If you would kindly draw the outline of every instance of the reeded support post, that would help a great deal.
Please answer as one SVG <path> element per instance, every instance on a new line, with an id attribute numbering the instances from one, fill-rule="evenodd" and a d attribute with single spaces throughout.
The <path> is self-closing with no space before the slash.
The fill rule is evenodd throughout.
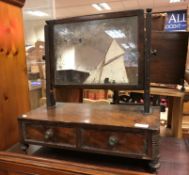
<path id="1" fill-rule="evenodd" d="M 53 78 L 51 66 L 52 62 L 51 64 L 52 55 L 50 55 L 50 45 L 47 43 L 50 43 L 50 40 L 49 42 L 51 36 L 49 36 L 49 34 L 50 32 L 52 36 L 53 31 L 49 31 L 53 29 L 49 28 L 50 27 L 46 25 L 45 28 L 45 55 L 46 71 L 46 89 L 47 103 L 47 107 L 51 107 L 55 106 L 56 102 L 55 101 L 53 88 L 52 81 L 51 81 Z M 51 46 L 52 49 L 54 47 L 52 46 Z"/>
<path id="2" fill-rule="evenodd" d="M 151 19 L 152 13 L 151 15 L 152 9 L 147 9 L 146 12 L 146 24 L 145 41 L 145 73 L 144 90 L 144 113 L 148 114 L 150 111 L 150 66 L 151 50 L 151 29 L 152 31 L 151 26 Z"/>

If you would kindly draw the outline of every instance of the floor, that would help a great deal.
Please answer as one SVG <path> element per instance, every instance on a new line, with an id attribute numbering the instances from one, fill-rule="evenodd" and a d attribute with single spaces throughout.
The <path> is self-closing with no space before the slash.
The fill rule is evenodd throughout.
<path id="1" fill-rule="evenodd" d="M 176 139 L 172 137 L 170 137 L 171 135 L 171 130 L 166 128 L 166 126 L 167 116 L 168 111 L 167 107 L 165 112 L 161 112 L 161 130 L 160 128 L 162 138 L 161 139 L 161 145 L 160 150 L 161 156 L 160 161 L 161 159 L 161 166 L 158 173 L 160 175 L 189 175 L 189 115 L 183 115 L 182 132 L 183 130 L 183 139 Z"/>
<path id="2" fill-rule="evenodd" d="M 186 139 L 177 139 L 169 137 L 165 137 L 161 139 L 160 153 L 161 157 L 160 158 L 161 166 L 158 173 L 160 175 L 189 175 L 189 139 L 185 138 Z"/>

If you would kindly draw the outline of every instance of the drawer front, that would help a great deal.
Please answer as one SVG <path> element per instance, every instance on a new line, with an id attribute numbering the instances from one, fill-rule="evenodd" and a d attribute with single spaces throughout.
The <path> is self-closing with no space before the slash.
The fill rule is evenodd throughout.
<path id="1" fill-rule="evenodd" d="M 25 127 L 25 139 L 28 140 L 35 142 L 35 141 L 39 142 L 50 143 L 61 145 L 70 146 L 75 146 L 76 144 L 76 129 L 74 128 L 66 127 L 50 126 L 44 125 L 46 126 L 40 125 L 26 124 Z"/>
<path id="2" fill-rule="evenodd" d="M 123 153 L 129 154 L 147 155 L 147 136 L 143 133 L 132 133 L 127 132 L 127 133 L 122 132 L 98 130 L 87 129 L 83 129 L 82 132 L 82 148 L 87 149 L 101 151 L 106 151 L 111 152 L 125 154 Z"/>

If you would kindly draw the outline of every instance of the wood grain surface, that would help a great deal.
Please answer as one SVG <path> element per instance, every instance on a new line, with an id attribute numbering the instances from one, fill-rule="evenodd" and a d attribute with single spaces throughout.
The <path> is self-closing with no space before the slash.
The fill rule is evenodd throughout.
<path id="1" fill-rule="evenodd" d="M 44 142 L 52 143 L 61 145 L 74 146 L 76 145 L 76 130 L 75 128 L 63 127 L 52 126 L 44 125 L 40 124 L 40 125 L 31 124 L 27 124 L 26 127 L 26 139 L 28 140 Z M 47 132 L 51 131 L 51 135 L 47 138 L 45 136 L 49 133 Z"/>
<path id="2" fill-rule="evenodd" d="M 182 85 L 184 81 L 185 69 L 187 54 L 188 36 L 188 32 L 152 32 L 152 48 L 157 50 L 157 54 L 151 58 L 150 64 L 150 81 L 155 83 L 174 84 L 180 84 Z"/>
<path id="3" fill-rule="evenodd" d="M 23 30 L 23 24 L 22 13 L 21 9 L 17 7 L 4 2 L 0 2 L 0 22 L 1 20 L 0 26 L 1 30 L 0 31 L 0 65 L 0 150 L 7 148 L 18 141 L 18 126 L 17 117 L 23 113 L 29 111 L 28 83 L 27 78 L 27 72 L 26 65 L 25 52 Z"/>
<path id="4" fill-rule="evenodd" d="M 123 105 L 107 105 L 89 104 L 67 103 L 57 103 L 56 107 L 48 109 L 44 106 L 26 113 L 26 116 L 18 118 L 23 121 L 25 120 L 32 121 L 41 121 L 52 122 L 72 124 L 81 124 L 88 125 L 92 126 L 93 125 L 121 127 L 128 127 L 133 128 L 136 123 L 145 124 L 149 125 L 148 130 L 154 130 L 159 129 L 159 108 L 153 108 L 152 113 L 147 115 L 143 114 L 143 106 L 127 105 L 129 106 Z"/>
<path id="5" fill-rule="evenodd" d="M 146 144 L 147 146 L 146 139 L 147 136 L 144 132 L 143 134 L 139 133 L 118 132 L 105 131 L 90 129 L 86 129 L 88 130 L 83 130 L 82 135 L 82 147 L 88 149 L 107 150 L 115 152 L 133 154 L 146 155 L 147 153 L 147 149 Z M 115 140 L 115 142 L 111 144 L 110 145 L 110 140 L 111 138 Z"/>

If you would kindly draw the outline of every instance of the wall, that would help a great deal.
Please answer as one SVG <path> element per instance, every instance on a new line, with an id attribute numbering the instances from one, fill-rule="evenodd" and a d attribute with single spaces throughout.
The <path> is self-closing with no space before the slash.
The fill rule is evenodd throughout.
<path id="1" fill-rule="evenodd" d="M 32 45 L 37 41 L 44 41 L 44 29 L 45 21 L 43 20 L 25 20 L 24 23 L 25 39 L 26 46 L 27 45 Z"/>

